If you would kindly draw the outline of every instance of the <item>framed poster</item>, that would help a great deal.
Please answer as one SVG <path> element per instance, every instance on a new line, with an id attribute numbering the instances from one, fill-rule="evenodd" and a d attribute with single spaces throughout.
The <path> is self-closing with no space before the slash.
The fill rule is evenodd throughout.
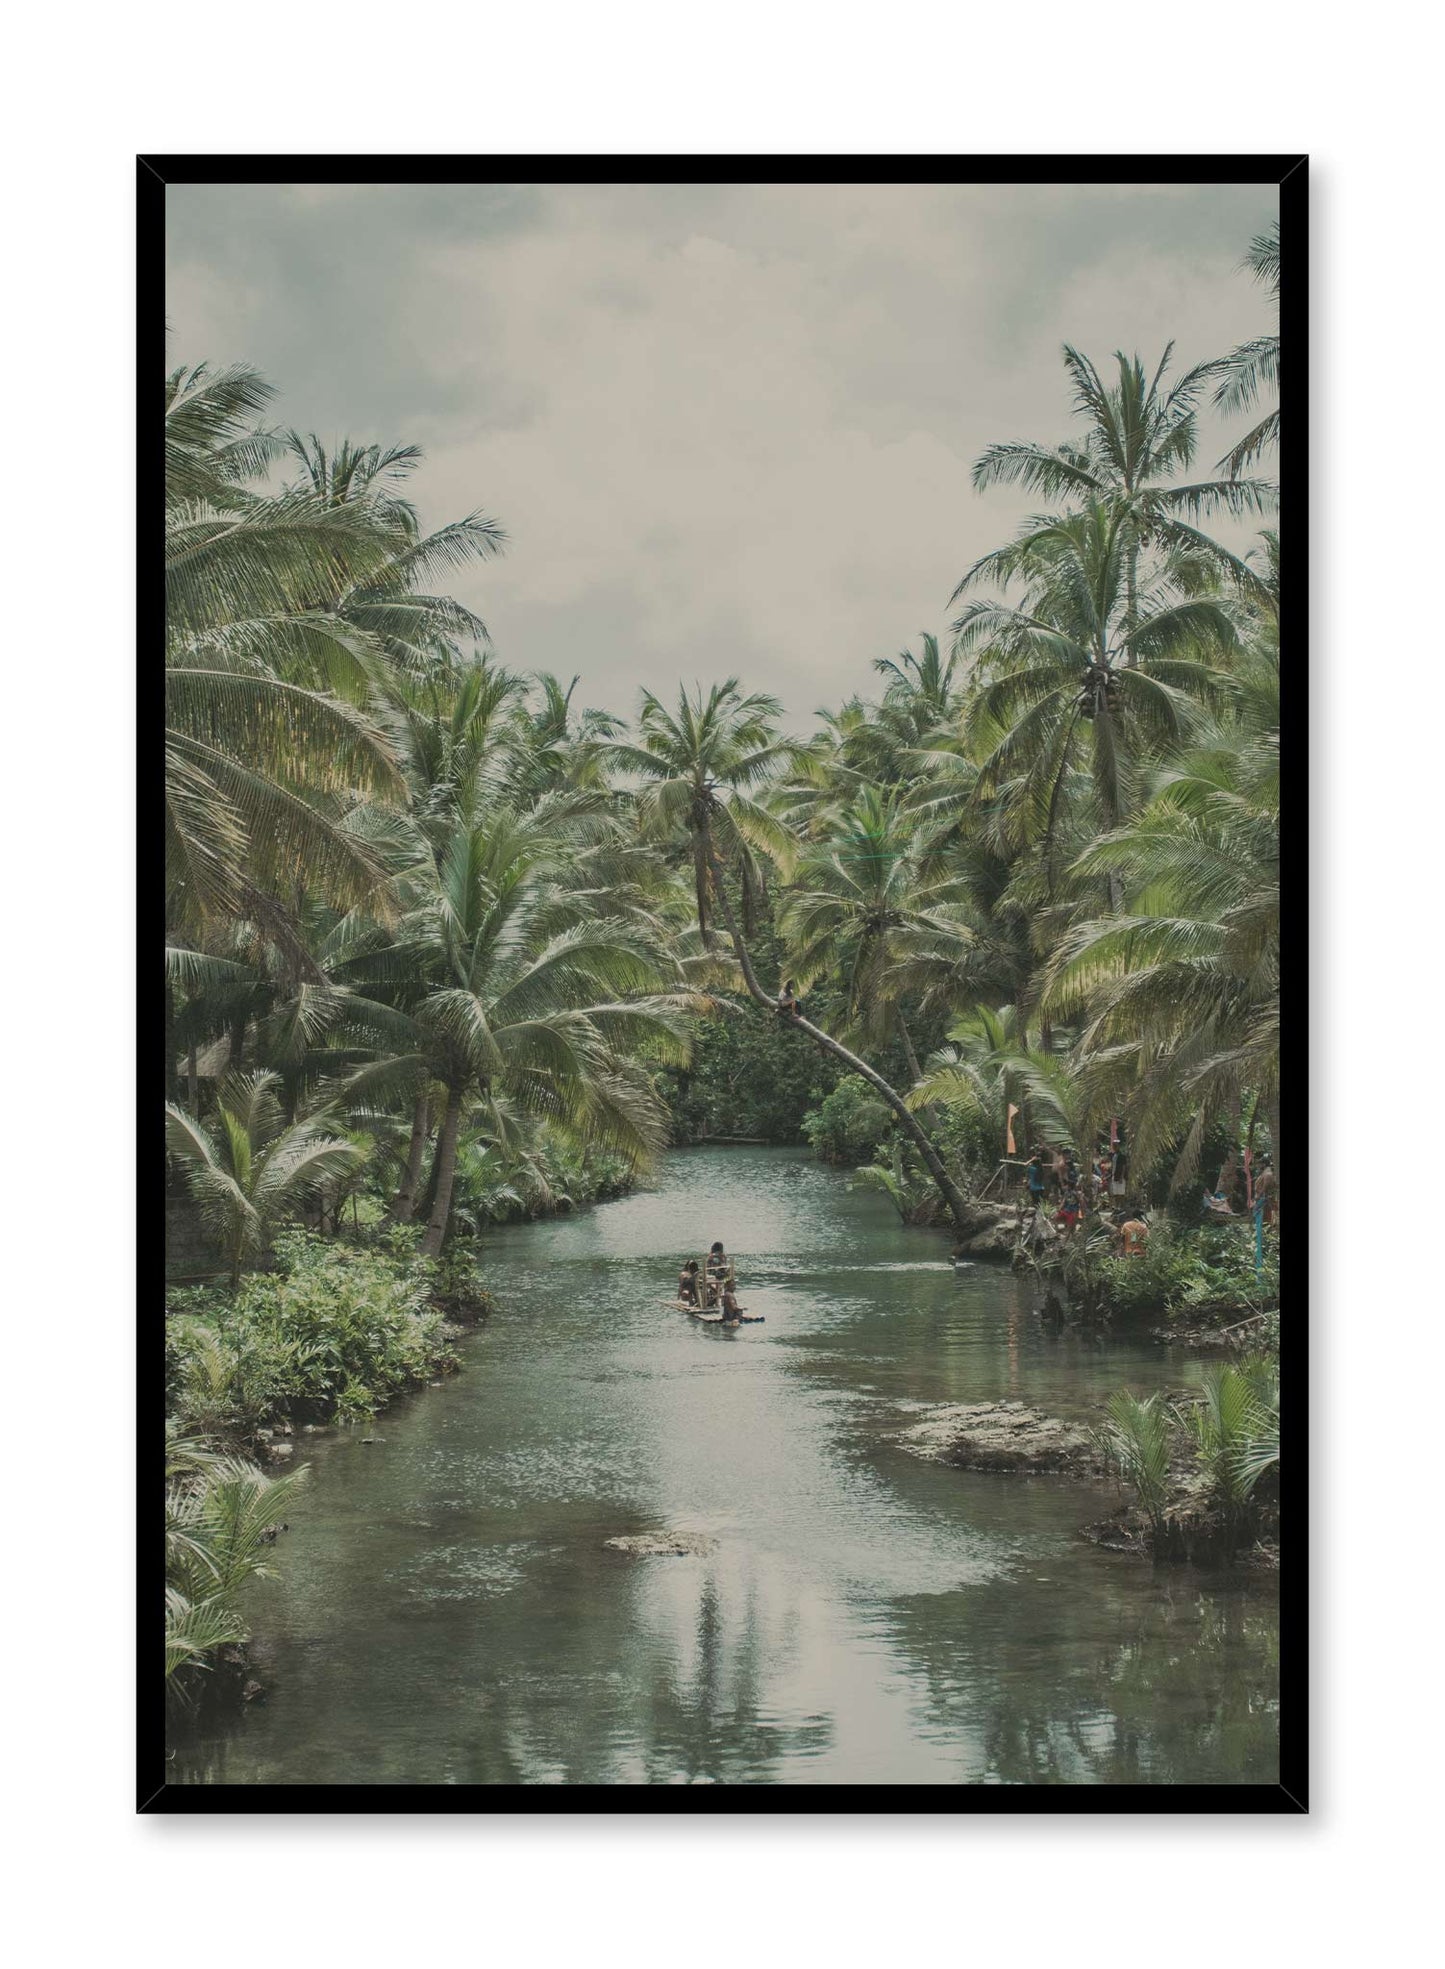
<path id="1" fill-rule="evenodd" d="M 1282 1342 L 1280 1141 L 1296 1078 L 1281 1074 L 1281 801 L 1302 812 L 1306 581 L 1279 549 L 1283 490 L 1303 534 L 1308 170 L 1302 157 L 144 157 L 140 159 L 141 648 L 165 630 L 164 770 L 145 782 L 141 839 L 162 828 L 165 1209 L 142 1261 L 165 1295 L 164 1337 L 140 1333 L 142 1497 L 164 1434 L 165 1540 L 144 1522 L 138 1804 L 143 1811 L 1304 1811 L 1306 1803 L 1304 1183 L 1293 1190 L 1289 1338 Z M 1295 646 L 1286 738 L 1280 624 Z M 1281 424 L 1283 338 L 1295 397 Z"/>

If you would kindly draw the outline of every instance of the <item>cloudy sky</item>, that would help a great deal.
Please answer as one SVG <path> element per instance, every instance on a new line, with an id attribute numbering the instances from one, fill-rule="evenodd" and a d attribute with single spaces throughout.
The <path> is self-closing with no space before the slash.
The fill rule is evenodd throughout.
<path id="1" fill-rule="evenodd" d="M 1238 262 L 1277 209 L 1275 186 L 535 185 L 173 186 L 166 192 L 172 361 L 254 362 L 281 388 L 276 418 L 331 438 L 420 442 L 428 454 L 415 491 L 427 525 L 481 507 L 509 533 L 506 558 L 457 580 L 457 591 L 487 619 L 499 657 L 511 667 L 583 674 L 585 701 L 631 711 L 640 684 L 671 694 L 678 681 L 732 674 L 780 696 L 795 719 L 872 683 L 870 663 L 949 621 L 948 596 L 965 566 L 1008 536 L 1029 502 L 970 488 L 969 463 L 991 439 L 1064 437 L 1070 420 L 1059 346 L 1067 339 L 1102 363 L 1118 347 L 1155 359 L 1172 337 L 1180 369 L 1266 328 L 1265 302 Z"/>

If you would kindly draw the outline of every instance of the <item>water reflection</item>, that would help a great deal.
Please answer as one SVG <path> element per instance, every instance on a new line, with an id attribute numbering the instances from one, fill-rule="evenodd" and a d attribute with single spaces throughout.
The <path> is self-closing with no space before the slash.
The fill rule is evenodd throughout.
<path id="1" fill-rule="evenodd" d="M 503 1311 L 469 1349 L 466 1374 L 385 1417 L 380 1446 L 317 1438 L 312 1483 L 281 1554 L 282 1573 L 251 1601 L 269 1699 L 229 1726 L 178 1748 L 175 1777 L 192 1782 L 483 1784 L 1273 1782 L 1276 1756 L 1277 1614 L 1272 1586 L 1163 1574 L 1081 1544 L 1075 1528 L 1113 1499 L 1064 1484 L 971 1476 L 909 1456 L 898 1433 L 921 1403 L 1009 1397 L 1080 1415 L 1122 1379 L 1144 1392 L 1199 1373 L 1147 1344 L 1092 1345 L 1042 1328 L 1019 1281 L 992 1267 L 955 1274 L 927 1238 L 897 1226 L 886 1200 L 778 1151 L 716 1151 L 673 1157 L 661 1188 L 580 1218 L 498 1235 L 490 1268 Z M 669 1263 L 717 1235 L 743 1254 L 748 1297 L 767 1323 L 724 1336 L 661 1307 Z M 710 1557 L 644 1560 L 606 1549 L 608 1537 L 668 1526 L 715 1540 Z"/>

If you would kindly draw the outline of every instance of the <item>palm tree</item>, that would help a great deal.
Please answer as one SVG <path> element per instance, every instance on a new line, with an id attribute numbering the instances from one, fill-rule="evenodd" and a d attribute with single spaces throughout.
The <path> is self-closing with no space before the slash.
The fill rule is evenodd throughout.
<path id="1" fill-rule="evenodd" d="M 599 786 L 607 743 L 624 732 L 623 721 L 592 706 L 575 711 L 572 700 L 581 678 L 575 675 L 565 687 L 551 672 L 540 672 L 531 680 L 539 700 L 534 710 L 530 701 L 520 708 L 511 733 L 517 756 L 513 782 L 519 790 L 536 797 L 564 786 Z"/>
<path id="2" fill-rule="evenodd" d="M 749 946 L 751 914 L 760 886 L 759 852 L 767 855 L 787 874 L 795 865 L 799 845 L 791 831 L 752 796 L 751 791 L 799 760 L 801 748 L 777 739 L 772 721 L 779 709 L 774 699 L 740 696 L 735 679 L 728 679 L 707 694 L 680 692 L 677 715 L 670 714 L 650 692 L 643 695 L 640 745 L 613 744 L 609 755 L 643 778 L 638 804 L 644 826 L 669 835 L 684 834 L 692 864 L 699 928 L 709 949 L 714 941 L 712 911 L 722 916 L 750 997 L 770 1014 L 779 1012 L 779 1000 L 761 987 Z M 960 1235 L 967 1231 L 967 1203 L 921 1122 L 898 1093 L 875 1069 L 827 1032 L 793 1010 L 788 1020 L 823 1050 L 869 1083 L 895 1113 L 943 1196 Z M 728 888 L 728 874 L 734 874 L 741 892 L 742 912 L 734 911 Z"/>
<path id="3" fill-rule="evenodd" d="M 962 683 L 956 649 L 943 657 L 937 636 L 926 632 L 921 636 L 922 656 L 917 658 L 906 648 L 895 659 L 875 658 L 874 669 L 889 679 L 879 710 L 879 720 L 915 745 L 932 732 L 952 725 L 957 714 Z"/>
<path id="4" fill-rule="evenodd" d="M 1234 414 L 1254 410 L 1263 394 L 1278 393 L 1280 385 L 1280 334 L 1276 331 L 1238 345 L 1227 358 L 1212 367 L 1221 376 L 1213 401 L 1221 409 Z M 1255 461 L 1279 445 L 1280 413 L 1278 405 L 1268 412 L 1232 447 L 1218 466 L 1234 480 Z M 1276 218 L 1266 232 L 1255 237 L 1244 263 L 1259 282 L 1267 287 L 1277 314 L 1280 296 L 1280 224 Z"/>
<path id="5" fill-rule="evenodd" d="M 843 978 L 849 1034 L 876 1048 L 899 1036 L 915 1078 L 920 1070 L 902 1008 L 905 966 L 923 952 L 937 962 L 940 947 L 956 953 L 973 942 L 972 926 L 964 912 L 969 893 L 960 878 L 921 856 L 916 824 L 900 792 L 866 788 L 831 825 L 824 840 L 804 853 L 777 917 L 794 976 L 801 988 L 822 976 Z"/>
<path id="6" fill-rule="evenodd" d="M 214 1127 L 210 1130 L 173 1103 L 166 1103 L 167 1150 L 182 1164 L 202 1218 L 217 1237 L 235 1285 L 243 1263 L 259 1256 L 277 1225 L 350 1171 L 362 1154 L 356 1144 L 329 1134 L 318 1117 L 287 1124 L 277 1094 L 281 1076 L 268 1072 L 230 1075 L 223 1084 Z"/>
<path id="7" fill-rule="evenodd" d="M 1209 1125 L 1252 1090 L 1263 1099 L 1278 1161 L 1279 987 L 1279 672 L 1277 651 L 1265 640 L 1241 666 L 1238 708 L 1157 775 L 1155 795 L 1135 821 L 1102 837 L 1079 858 L 1082 872 L 1118 868 L 1136 897 L 1127 914 L 1076 924 L 1063 938 L 1048 970 L 1046 1000 L 1061 1011 L 1088 1009 L 1081 1041 L 1101 1104 L 1128 1103 L 1142 1161 L 1183 1137 L 1174 1172 L 1176 1187 L 1192 1175 Z"/>
<path id="8" fill-rule="evenodd" d="M 1041 1140 L 1059 1146 L 1084 1140 L 1081 1092 L 1072 1063 L 1059 1055 L 1028 1047 L 1014 1005 L 992 1010 L 980 1004 L 958 1018 L 949 1030 L 946 1044 L 930 1056 L 924 1073 L 907 1098 L 911 1107 L 938 1105 L 973 1123 L 975 1134 L 1003 1151 L 1011 1106 L 1018 1111 L 1017 1137 L 1023 1141 Z"/>
<path id="9" fill-rule="evenodd" d="M 1097 499 L 1082 510 L 1029 521 L 1012 543 L 974 564 L 954 595 L 989 579 L 1004 587 L 1021 580 L 1025 591 L 1018 607 L 1000 599 L 970 602 L 953 625 L 961 650 L 985 652 L 967 718 L 971 737 L 987 739 L 976 782 L 977 797 L 990 798 L 1006 785 L 1023 819 L 1023 836 L 1041 844 L 1050 897 L 1054 887 L 1057 838 L 1068 813 L 1068 796 L 1086 776 L 1095 824 L 1116 827 L 1129 805 L 1130 781 L 1139 764 L 1186 736 L 1200 704 L 1219 700 L 1229 689 L 1229 678 L 1207 659 L 1233 649 L 1238 640 L 1232 619 L 1217 599 L 1192 593 L 1188 575 L 1169 567 L 1141 595 L 1129 593 L 1133 531 L 1125 508 Z"/>
<path id="10" fill-rule="evenodd" d="M 235 1600 L 246 1580 L 270 1574 L 263 1556 L 307 1474 L 304 1468 L 281 1478 L 269 1478 L 243 1458 L 219 1454 L 201 1439 L 181 1437 L 168 1423 L 166 1450 L 165 1563 L 166 1568 L 165 1671 L 167 1683 L 182 1669 L 205 1669 L 217 1648 L 244 1640 L 248 1631 Z"/>
<path id="11" fill-rule="evenodd" d="M 374 637 L 398 668 L 423 673 L 461 660 L 464 649 L 490 641 L 484 621 L 454 598 L 424 592 L 420 585 L 437 572 L 453 572 L 496 557 L 505 549 L 506 533 L 496 521 L 477 511 L 423 536 L 415 507 L 400 490 L 425 457 L 419 445 L 358 446 L 345 439 L 331 454 L 314 433 L 305 436 L 293 429 L 285 434 L 285 450 L 302 466 L 300 489 L 327 509 L 363 511 L 371 523 L 390 538 L 390 550 L 382 565 L 358 575 L 341 559 L 315 590 L 315 604 Z"/>
<path id="12" fill-rule="evenodd" d="M 973 483 L 981 490 L 995 484 L 1016 484 L 1051 501 L 1108 502 L 1127 520 L 1125 627 L 1133 624 L 1141 552 L 1154 547 L 1166 555 L 1187 552 L 1247 586 L 1249 577 L 1241 562 L 1191 524 L 1198 516 L 1220 509 L 1236 514 L 1267 511 L 1277 497 L 1274 486 L 1234 475 L 1206 481 L 1180 479 L 1196 457 L 1198 401 L 1216 365 L 1201 363 L 1166 388 L 1173 346 L 1171 341 L 1151 377 L 1138 357 L 1116 352 L 1117 382 L 1108 387 L 1091 361 L 1068 344 L 1062 354 L 1073 388 L 1075 412 L 1086 424 L 1082 439 L 1048 447 L 1033 442 L 992 444 L 973 465 Z"/>
<path id="13" fill-rule="evenodd" d="M 789 830 L 753 796 L 798 758 L 800 747 L 777 738 L 773 722 L 780 710 L 777 700 L 762 694 L 741 695 L 735 677 L 712 686 L 705 699 L 699 684 L 691 695 L 681 686 L 675 714 L 648 690 L 642 693 L 638 741 L 612 740 L 605 748 L 609 761 L 642 781 L 635 802 L 644 833 L 655 840 L 684 842 L 691 858 L 698 925 L 709 949 L 715 943 L 715 916 L 720 900 L 718 869 L 725 864 L 733 870 L 740 887 L 745 925 L 750 929 L 761 886 L 760 853 L 788 871 L 797 847 Z"/>
<path id="14" fill-rule="evenodd" d="M 275 447 L 246 422 L 270 392 L 252 371 L 177 371 L 167 383 L 166 594 L 166 855 L 169 922 L 193 937 L 227 913 L 257 912 L 284 923 L 288 898 L 301 883 L 348 905 L 376 896 L 384 874 L 364 840 L 347 823 L 348 808 L 359 798 L 398 801 L 405 793 L 390 743 L 370 709 L 385 655 L 373 634 L 317 602 L 342 577 L 353 583 L 380 577 L 394 555 L 394 538 L 362 510 L 337 509 L 312 495 L 259 496 L 240 483 Z"/>
<path id="15" fill-rule="evenodd" d="M 203 503 L 217 509 L 243 501 L 245 482 L 265 471 L 280 450 L 280 439 L 255 425 L 255 419 L 275 397 L 274 388 L 249 365 L 235 364 L 216 371 L 204 364 L 192 369 L 177 369 L 166 378 L 164 480 L 167 503 Z"/>
<path id="16" fill-rule="evenodd" d="M 499 806 L 435 829 L 422 862 L 403 885 L 411 900 L 392 937 L 373 939 L 332 971 L 346 995 L 338 1004 L 335 1031 L 374 1049 L 373 1061 L 349 1074 L 343 1086 L 347 1100 L 418 1100 L 436 1083 L 444 1094 L 432 1174 L 433 1205 L 422 1251 L 435 1256 L 447 1233 L 463 1117 L 470 1104 L 494 1130 L 500 1102 L 545 1118 L 560 1134 L 647 1160 L 665 1140 L 666 1114 L 639 1059 L 682 1061 L 688 1050 L 682 1016 L 706 1008 L 708 1001 L 677 987 L 677 967 L 636 926 L 597 917 L 574 884 L 576 843 L 546 803 L 525 813 Z"/>

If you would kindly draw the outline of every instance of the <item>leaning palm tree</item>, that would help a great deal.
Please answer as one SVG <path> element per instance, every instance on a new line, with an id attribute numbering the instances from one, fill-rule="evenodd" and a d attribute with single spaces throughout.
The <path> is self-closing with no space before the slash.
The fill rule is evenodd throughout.
<path id="1" fill-rule="evenodd" d="M 166 1105 L 167 1150 L 180 1162 L 203 1220 L 216 1236 L 235 1284 L 243 1263 L 259 1257 L 276 1226 L 349 1172 L 362 1155 L 356 1144 L 329 1134 L 318 1117 L 287 1124 L 278 1095 L 280 1075 L 268 1072 L 230 1075 L 222 1085 L 216 1120 L 210 1129 L 172 1103 Z"/>
<path id="2" fill-rule="evenodd" d="M 804 852 L 777 917 L 795 980 L 804 988 L 818 977 L 842 978 L 849 1035 L 876 1049 L 899 1037 L 915 1080 L 921 1072 L 904 1012 L 904 966 L 926 951 L 936 963 L 941 948 L 957 954 L 973 942 L 973 927 L 965 911 L 970 897 L 964 883 L 942 863 L 921 853 L 917 826 L 902 794 L 867 788 L 833 821 L 824 839 Z"/>
<path id="3" fill-rule="evenodd" d="M 752 795 L 798 761 L 803 749 L 778 739 L 772 722 L 779 708 L 773 699 L 741 696 L 732 678 L 707 693 L 681 691 L 677 716 L 668 713 L 656 698 L 644 692 L 641 744 L 609 746 L 614 761 L 643 778 L 638 804 L 644 827 L 684 839 L 693 872 L 699 930 L 709 950 L 714 943 L 713 913 L 722 917 L 749 996 L 762 1008 L 781 1016 L 779 999 L 763 988 L 750 950 L 751 913 L 761 885 L 760 854 L 787 873 L 795 867 L 799 844 L 791 830 Z M 791 1026 L 872 1086 L 898 1118 L 938 1188 L 960 1233 L 968 1228 L 968 1204 L 922 1123 L 883 1076 L 836 1038 L 793 1009 L 785 1013 Z M 741 907 L 734 910 L 728 878 L 738 883 Z"/>

